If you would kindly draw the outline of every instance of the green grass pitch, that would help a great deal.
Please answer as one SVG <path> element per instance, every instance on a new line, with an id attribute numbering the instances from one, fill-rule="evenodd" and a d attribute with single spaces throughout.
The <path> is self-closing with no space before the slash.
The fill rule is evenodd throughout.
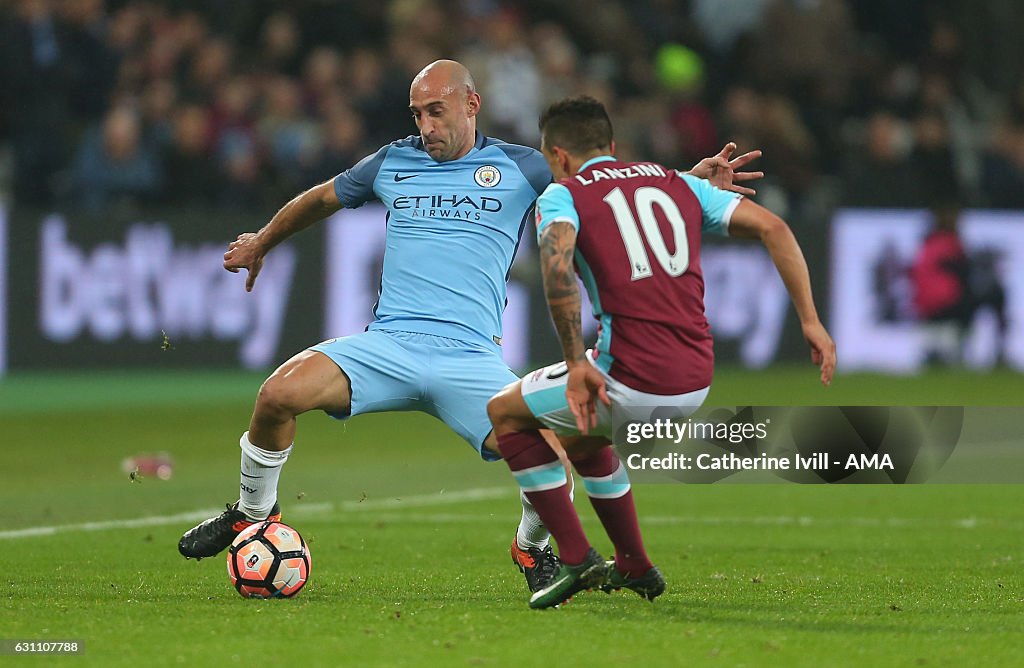
<path id="1" fill-rule="evenodd" d="M 669 591 L 652 605 L 629 593 L 583 593 L 557 611 L 529 611 L 523 579 L 506 553 L 520 512 L 512 479 L 503 464 L 484 464 L 437 420 L 413 413 L 367 416 L 342 425 L 320 414 L 300 417 L 298 444 L 282 478 L 283 517 L 310 542 L 313 578 L 298 598 L 288 601 L 245 601 L 231 589 L 222 557 L 188 563 L 175 552 L 176 539 L 200 514 L 236 497 L 239 434 L 245 426 L 260 377 L 195 373 L 12 376 L 0 381 L 0 451 L 4 459 L 0 499 L 6 521 L 0 527 L 0 639 L 78 639 L 86 644 L 82 656 L 0 657 L 0 665 L 151 666 L 529 666 L 1018 666 L 1024 645 L 1024 506 L 1018 485 L 802 486 L 788 484 L 638 485 L 634 488 L 650 554 L 669 579 Z M 1024 398 L 1024 378 L 1008 372 L 980 375 L 944 371 L 907 379 L 865 375 L 841 375 L 827 392 L 816 385 L 813 367 L 752 371 L 723 370 L 708 404 L 1014 404 Z M 176 462 L 173 479 L 132 481 L 121 471 L 121 459 L 138 453 L 168 451 Z M 596 547 L 607 555 L 611 548 L 582 494 L 576 503 Z"/>

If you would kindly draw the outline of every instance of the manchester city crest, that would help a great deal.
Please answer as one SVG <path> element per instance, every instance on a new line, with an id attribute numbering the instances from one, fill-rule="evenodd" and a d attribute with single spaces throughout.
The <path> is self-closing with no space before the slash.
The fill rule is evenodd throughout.
<path id="1" fill-rule="evenodd" d="M 482 187 L 489 188 L 496 186 L 501 181 L 501 173 L 494 165 L 486 165 L 477 169 L 474 175 L 474 179 L 477 184 Z"/>

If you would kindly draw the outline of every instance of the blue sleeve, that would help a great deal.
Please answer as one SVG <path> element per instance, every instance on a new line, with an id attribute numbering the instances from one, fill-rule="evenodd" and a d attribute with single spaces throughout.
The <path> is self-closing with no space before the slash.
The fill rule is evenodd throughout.
<path id="1" fill-rule="evenodd" d="M 541 153 L 535 149 L 515 144 L 497 144 L 497 147 L 503 151 L 509 159 L 513 160 L 538 195 L 542 193 L 547 186 L 552 183 L 553 177 L 545 159 Z"/>
<path id="2" fill-rule="evenodd" d="M 373 185 L 383 162 L 391 145 L 389 144 L 359 161 L 356 165 L 336 176 L 333 182 L 335 192 L 342 205 L 346 208 L 358 208 L 367 202 L 378 198 L 374 192 Z"/>
<path id="3" fill-rule="evenodd" d="M 551 183 L 544 191 L 537 200 L 535 212 L 538 240 L 546 227 L 553 222 L 569 222 L 578 232 L 580 225 L 579 215 L 575 207 L 573 197 L 566 186 L 556 183 Z"/>
<path id="4" fill-rule="evenodd" d="M 725 236 L 728 232 L 728 224 L 735 209 L 744 197 L 738 194 L 721 190 L 712 185 L 708 181 L 686 174 L 680 174 L 683 179 L 697 198 L 703 211 L 702 231 L 714 233 Z"/>

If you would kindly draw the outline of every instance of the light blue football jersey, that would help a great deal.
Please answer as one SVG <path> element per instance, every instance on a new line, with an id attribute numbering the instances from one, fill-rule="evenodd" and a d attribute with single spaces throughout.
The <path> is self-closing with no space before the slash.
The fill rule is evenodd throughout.
<path id="1" fill-rule="evenodd" d="M 418 134 L 386 145 L 334 179 L 335 192 L 343 206 L 354 209 L 371 200 L 379 200 L 388 208 L 386 242 L 381 287 L 370 329 L 409 331 L 480 343 L 496 350 L 502 335 L 502 313 L 505 308 L 508 273 L 535 200 L 553 178 L 543 157 L 537 150 L 477 134 L 475 144 L 468 154 L 455 161 L 436 162 L 425 150 Z"/>

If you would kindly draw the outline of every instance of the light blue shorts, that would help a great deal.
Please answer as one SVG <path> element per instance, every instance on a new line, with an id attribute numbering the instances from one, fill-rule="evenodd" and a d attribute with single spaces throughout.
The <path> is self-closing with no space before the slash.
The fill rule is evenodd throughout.
<path id="1" fill-rule="evenodd" d="M 446 423 L 488 461 L 500 459 L 498 455 L 482 448 L 483 443 L 492 429 L 486 409 L 489 399 L 507 385 L 519 380 L 496 352 L 467 342 L 432 335 L 390 330 L 371 330 L 355 335 L 325 341 L 309 348 L 329 356 L 349 378 L 351 389 L 351 410 L 349 415 L 330 414 L 339 419 L 366 413 L 397 411 L 420 411 L 434 416 Z"/>

